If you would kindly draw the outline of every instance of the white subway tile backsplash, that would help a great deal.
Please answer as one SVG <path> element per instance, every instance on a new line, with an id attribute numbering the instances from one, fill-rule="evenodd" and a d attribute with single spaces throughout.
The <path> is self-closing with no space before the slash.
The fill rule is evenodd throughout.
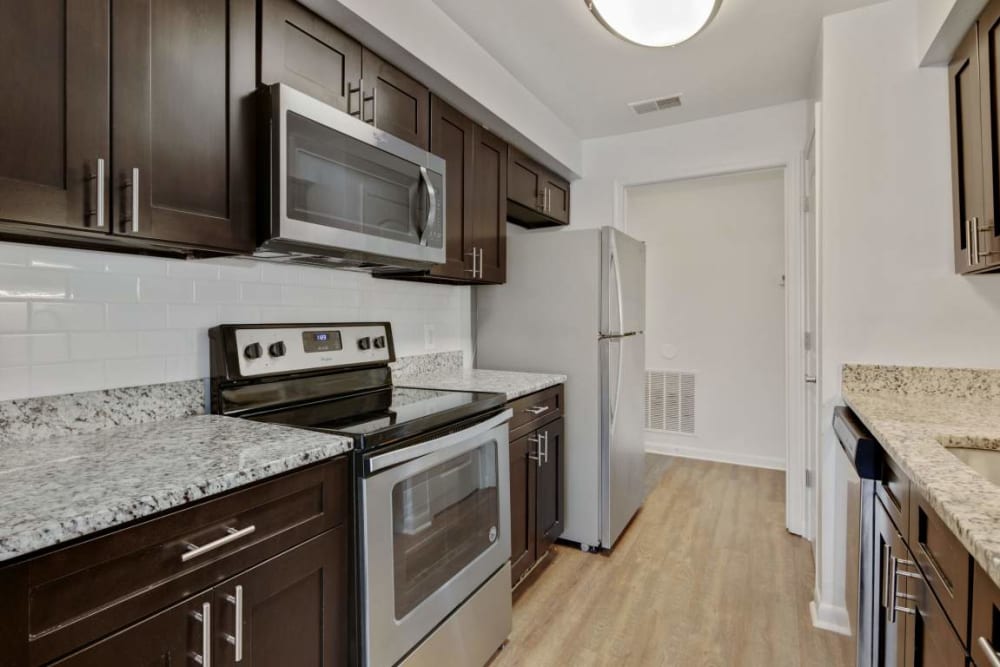
<path id="1" fill-rule="evenodd" d="M 105 304 L 96 303 L 39 302 L 30 304 L 30 329 L 34 331 L 75 331 L 98 330 L 103 329 L 105 325 Z"/>
<path id="2" fill-rule="evenodd" d="M 424 353 L 424 325 L 434 325 L 437 348 L 461 348 L 469 344 L 470 288 L 428 285 L 374 279 L 364 273 L 270 263 L 237 258 L 189 261 L 16 244 L 0 242 L 0 400 L 13 398 L 207 377 L 210 368 L 207 329 L 220 323 L 392 321 L 398 355 Z"/>
<path id="3" fill-rule="evenodd" d="M 216 304 L 233 303 L 238 302 L 240 293 L 240 287 L 239 283 L 231 281 L 219 281 L 197 280 L 195 283 L 195 302 L 203 304 Z"/>
<path id="4" fill-rule="evenodd" d="M 7 332 L 26 331 L 28 328 L 28 304 L 25 302 L 0 302 L 0 332 Z"/>
<path id="5" fill-rule="evenodd" d="M 165 358 L 152 358 L 118 359 L 103 362 L 106 381 L 108 386 L 122 387 L 165 382 Z"/>
<path id="6" fill-rule="evenodd" d="M 42 396 L 68 393 L 105 388 L 109 386 L 105 380 L 103 363 L 95 360 L 90 362 L 74 362 L 59 364 L 35 365 L 30 368 L 30 395 L 37 396 Z"/>
<path id="7" fill-rule="evenodd" d="M 177 329 L 206 329 L 218 323 L 218 306 L 195 304 L 191 305 L 169 304 L 167 308 L 167 321 L 166 328 Z"/>
<path id="8" fill-rule="evenodd" d="M 74 333 L 69 336 L 69 353 L 71 358 L 77 361 L 134 357 L 138 353 L 136 333 L 123 331 L 101 331 L 99 332 L 86 332 Z"/>
<path id="9" fill-rule="evenodd" d="M 127 302 L 136 302 L 138 298 L 138 278 L 134 277 L 111 274 L 82 272 L 72 274 L 69 280 L 70 297 L 77 301 L 105 302 L 110 303 Z"/>
<path id="10" fill-rule="evenodd" d="M 0 369 L 0 400 L 7 400 L 24 397 L 30 394 L 30 376 L 31 370 L 30 366 L 25 365 L 18 367 L 13 367 Z"/>
<path id="11" fill-rule="evenodd" d="M 0 268 L 0 299 L 19 299 L 32 300 L 65 299 L 68 293 L 66 274 L 57 271 L 25 268 Z"/>
<path id="12" fill-rule="evenodd" d="M 137 304 L 108 304 L 107 309 L 107 326 L 109 330 L 143 330 L 162 329 L 166 328 L 167 314 L 165 305 L 139 303 Z"/>
<path id="13" fill-rule="evenodd" d="M 139 277 L 139 300 L 145 303 L 193 303 L 195 289 L 193 280 L 185 278 L 153 276 Z"/>

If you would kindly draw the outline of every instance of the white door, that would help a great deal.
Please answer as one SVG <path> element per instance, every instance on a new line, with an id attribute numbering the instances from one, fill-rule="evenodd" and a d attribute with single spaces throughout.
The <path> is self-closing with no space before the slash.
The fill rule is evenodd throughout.
<path id="1" fill-rule="evenodd" d="M 818 454 L 820 402 L 818 381 L 819 365 L 818 345 L 819 301 L 819 254 L 817 220 L 817 182 L 816 137 L 815 132 L 807 148 L 805 168 L 805 179 L 806 209 L 804 219 L 803 248 L 804 268 L 804 316 L 803 365 L 805 376 L 804 411 L 806 455 L 805 460 L 807 486 L 805 496 L 806 504 L 804 534 L 807 538 L 813 535 L 816 525 L 816 485 L 815 474 Z"/>

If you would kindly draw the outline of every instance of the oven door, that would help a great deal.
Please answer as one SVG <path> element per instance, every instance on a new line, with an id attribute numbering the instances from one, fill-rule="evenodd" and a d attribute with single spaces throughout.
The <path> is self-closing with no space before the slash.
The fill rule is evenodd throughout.
<path id="1" fill-rule="evenodd" d="M 361 482 L 364 631 L 366 664 L 381 667 L 397 663 L 510 559 L 508 420 L 512 413 L 508 410 L 488 420 L 442 438 L 369 458 L 364 466 L 370 473 Z"/>
<path id="2" fill-rule="evenodd" d="M 445 262 L 444 160 L 283 84 L 271 86 L 272 161 L 272 192 L 278 195 L 272 203 L 271 239 L 261 247 L 296 250 L 356 259 L 391 265 L 430 265 Z"/>

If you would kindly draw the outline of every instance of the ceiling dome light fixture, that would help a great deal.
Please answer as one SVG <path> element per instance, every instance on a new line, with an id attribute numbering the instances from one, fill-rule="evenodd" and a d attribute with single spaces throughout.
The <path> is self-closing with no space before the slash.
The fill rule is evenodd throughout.
<path id="1" fill-rule="evenodd" d="M 718 12 L 722 0 L 585 0 L 587 7 L 598 20 L 611 32 L 624 40 L 647 47 L 665 47 L 679 44 L 693 37 L 706 27 Z"/>

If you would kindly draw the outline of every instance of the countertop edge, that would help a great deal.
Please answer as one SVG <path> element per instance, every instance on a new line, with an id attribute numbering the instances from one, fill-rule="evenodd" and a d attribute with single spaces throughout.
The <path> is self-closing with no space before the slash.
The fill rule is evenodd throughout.
<path id="1" fill-rule="evenodd" d="M 415 375 L 399 379 L 397 384 L 402 387 L 407 387 L 448 391 L 471 391 L 487 393 L 504 393 L 508 402 L 567 382 L 568 378 L 565 374 L 512 371 L 500 371 L 485 369 L 465 369 L 460 371 L 432 372 L 420 375 Z M 513 378 L 519 382 L 518 386 L 500 388 L 495 384 Z"/>

